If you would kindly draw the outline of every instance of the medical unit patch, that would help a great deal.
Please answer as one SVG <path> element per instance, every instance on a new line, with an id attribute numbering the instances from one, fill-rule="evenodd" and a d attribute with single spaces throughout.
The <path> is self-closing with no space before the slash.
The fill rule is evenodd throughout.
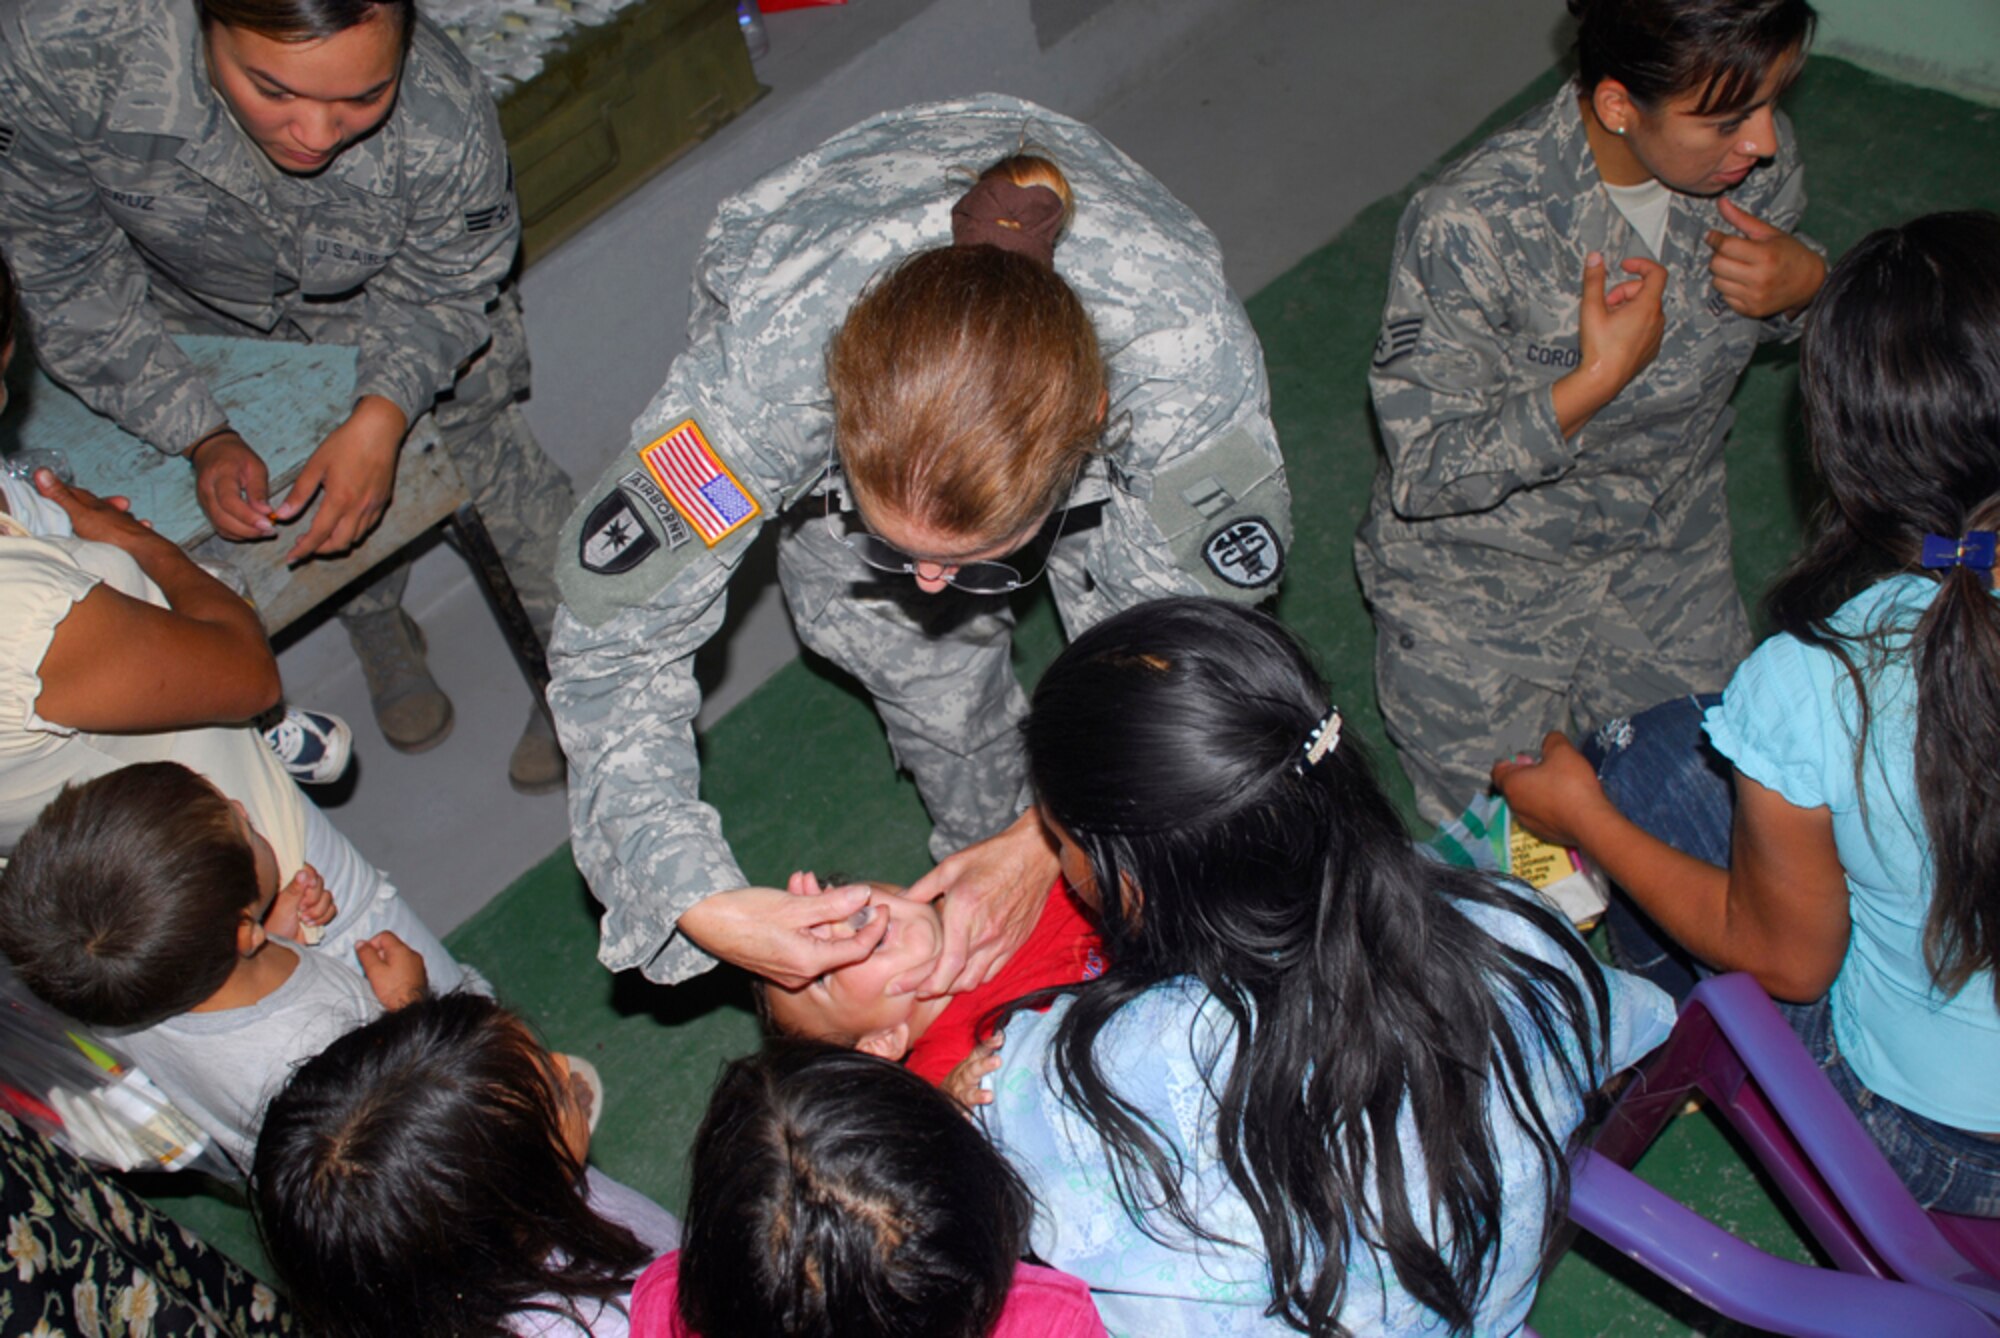
<path id="1" fill-rule="evenodd" d="M 661 490 L 705 544 L 711 548 L 760 513 L 761 507 L 716 455 L 695 421 L 691 417 L 639 452 L 640 460 Z"/>

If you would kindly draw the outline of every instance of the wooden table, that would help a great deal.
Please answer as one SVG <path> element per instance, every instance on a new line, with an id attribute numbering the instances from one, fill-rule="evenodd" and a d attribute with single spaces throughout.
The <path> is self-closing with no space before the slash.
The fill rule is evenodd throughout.
<path id="1" fill-rule="evenodd" d="M 237 543 L 218 536 L 196 500 L 194 471 L 184 459 L 164 455 L 95 413 L 37 369 L 19 367 L 9 379 L 15 397 L 0 422 L 0 456 L 41 449 L 61 455 L 77 484 L 98 494 L 129 496 L 133 512 L 205 563 L 233 568 L 242 576 L 269 632 L 275 634 L 333 598 L 411 543 L 443 523 L 474 567 L 525 676 L 540 699 L 549 683 L 545 652 L 483 523 L 428 414 L 417 420 L 399 457 L 393 502 L 379 525 L 357 549 L 336 558 L 314 557 L 292 568 L 283 559 L 319 504 L 283 527 L 275 540 Z M 190 335 L 176 337 L 240 433 L 268 465 L 273 500 L 282 498 L 316 446 L 345 418 L 353 401 L 356 355 L 352 347 Z"/>

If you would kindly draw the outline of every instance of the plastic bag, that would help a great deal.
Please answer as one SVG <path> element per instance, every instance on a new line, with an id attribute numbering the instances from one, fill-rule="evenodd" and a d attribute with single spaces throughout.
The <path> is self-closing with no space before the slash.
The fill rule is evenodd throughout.
<path id="1" fill-rule="evenodd" d="M 140 1069 L 77 1023 L 37 999 L 0 958 L 0 1109 L 27 1123 L 85 1161 L 120 1171 L 200 1169 L 231 1180 L 240 1174 L 211 1141 Z"/>
<path id="2" fill-rule="evenodd" d="M 1443 825 L 1429 844 L 1448 863 L 1462 867 L 1509 874 L 1528 883 L 1581 930 L 1593 926 L 1608 904 L 1608 880 L 1577 851 L 1547 843 L 1513 822 L 1505 799 L 1494 795 L 1476 795 L 1459 818 Z"/>

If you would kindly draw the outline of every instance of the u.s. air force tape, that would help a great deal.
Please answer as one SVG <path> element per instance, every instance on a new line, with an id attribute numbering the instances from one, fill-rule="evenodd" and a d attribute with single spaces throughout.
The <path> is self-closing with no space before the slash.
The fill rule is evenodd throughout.
<path id="1" fill-rule="evenodd" d="M 1217 577 L 1232 586 L 1245 589 L 1261 588 L 1275 583 L 1282 574 L 1284 557 L 1282 543 L 1274 528 L 1262 517 L 1250 516 L 1235 519 L 1214 531 L 1203 543 L 1202 554 L 1205 563 Z"/>
<path id="2" fill-rule="evenodd" d="M 1378 368 L 1384 367 L 1411 352 L 1417 345 L 1423 325 L 1423 317 L 1408 317 L 1388 322 L 1384 327 L 1374 348 L 1372 365 Z"/>

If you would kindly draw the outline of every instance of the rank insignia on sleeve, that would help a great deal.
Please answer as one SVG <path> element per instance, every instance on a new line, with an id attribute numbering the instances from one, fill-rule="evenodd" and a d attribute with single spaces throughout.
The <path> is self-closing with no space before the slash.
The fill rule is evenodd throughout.
<path id="1" fill-rule="evenodd" d="M 1236 519 L 1216 530 L 1203 544 L 1203 559 L 1217 577 L 1235 587 L 1252 589 L 1270 585 L 1278 579 L 1283 569 L 1283 545 L 1274 529 L 1262 518 L 1253 516 Z"/>
<path id="2" fill-rule="evenodd" d="M 1423 322 L 1422 317 L 1409 317 L 1389 322 L 1383 329 L 1374 348 L 1372 364 L 1378 368 L 1384 367 L 1412 351 L 1416 346 L 1421 333 Z"/>
<path id="3" fill-rule="evenodd" d="M 690 417 L 638 453 L 650 477 L 703 542 L 710 548 L 761 513 L 761 507 L 715 454 L 695 420 Z"/>
<path id="4" fill-rule="evenodd" d="M 16 130 L 11 126 L 0 123 L 0 157 L 9 156 L 16 140 Z"/>
<path id="5" fill-rule="evenodd" d="M 510 193 L 493 205 L 464 211 L 464 221 L 468 234 L 479 234 L 503 227 L 510 221 L 513 213 L 513 201 Z"/>
<path id="6" fill-rule="evenodd" d="M 604 575 L 614 575 L 629 571 L 660 549 L 660 541 L 644 524 L 622 490 L 614 488 L 591 510 L 581 529 L 578 554 L 580 565 L 587 570 Z"/>

